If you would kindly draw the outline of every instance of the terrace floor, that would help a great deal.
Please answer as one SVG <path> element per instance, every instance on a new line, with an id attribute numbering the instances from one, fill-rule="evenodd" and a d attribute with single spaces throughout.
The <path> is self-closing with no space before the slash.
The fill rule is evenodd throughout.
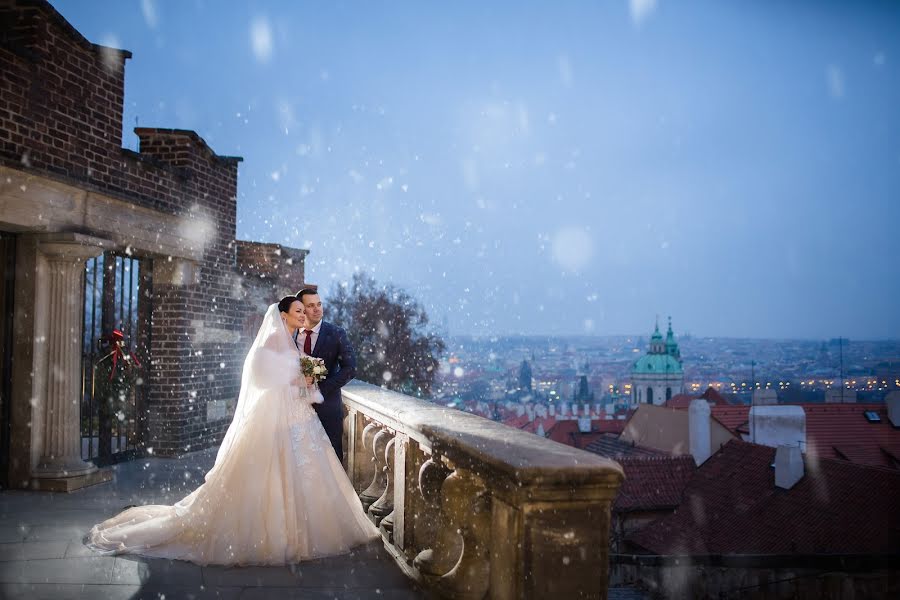
<path id="1" fill-rule="evenodd" d="M 0 491 L 0 597 L 10 599 L 52 599 L 131 600 L 220 599 L 261 600 L 271 598 L 412 600 L 426 597 L 399 568 L 378 540 L 349 554 L 282 567 L 204 567 L 180 561 L 134 557 L 98 557 L 82 544 L 89 528 L 132 504 L 173 504 L 199 484 L 215 458 L 215 449 L 190 454 L 178 459 L 148 458 L 115 465 L 115 481 L 67 493 Z"/>

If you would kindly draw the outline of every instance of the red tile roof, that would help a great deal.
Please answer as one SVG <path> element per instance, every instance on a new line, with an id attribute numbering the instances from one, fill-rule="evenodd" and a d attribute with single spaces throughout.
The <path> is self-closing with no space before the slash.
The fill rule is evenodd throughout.
<path id="1" fill-rule="evenodd" d="M 539 426 L 543 427 L 545 436 L 547 432 L 554 427 L 557 421 L 554 417 L 536 417 L 534 421 L 528 422 L 518 428 L 533 433 L 537 433 Z"/>
<path id="2" fill-rule="evenodd" d="M 704 392 L 701 397 L 705 399 L 712 404 L 722 406 L 731 404 L 720 393 L 710 385 Z"/>
<path id="3" fill-rule="evenodd" d="M 863 464 L 896 468 L 900 466 L 896 458 L 900 453 L 900 429 L 893 427 L 888 419 L 886 406 L 882 404 L 842 403 L 838 404 L 803 404 L 806 415 L 806 453 L 820 457 L 841 459 Z M 869 423 L 863 414 L 867 411 L 872 411 L 880 416 L 880 422 Z"/>
<path id="4" fill-rule="evenodd" d="M 873 403 L 799 403 L 806 415 L 806 453 L 827 458 L 840 459 L 867 465 L 900 468 L 900 429 L 893 427 L 889 422 L 885 405 Z M 749 405 L 716 405 L 711 407 L 712 416 L 730 430 L 738 433 L 749 434 Z M 880 422 L 868 422 L 864 414 L 867 410 L 878 413 Z"/>
<path id="5" fill-rule="evenodd" d="M 603 433 L 589 443 L 585 445 L 583 449 L 593 453 L 618 460 L 624 457 L 648 457 L 669 456 L 665 453 L 656 449 L 638 445 L 620 439 L 619 434 L 611 433 Z"/>
<path id="6" fill-rule="evenodd" d="M 749 412 L 751 407 L 748 405 L 730 405 L 726 404 L 711 406 L 711 416 L 721 423 L 730 430 L 737 433 L 744 433 L 748 432 L 747 425 L 749 421 Z"/>
<path id="7" fill-rule="evenodd" d="M 688 394 L 677 394 L 665 402 L 665 406 L 670 408 L 687 409 L 689 408 L 691 402 L 698 397 Z"/>
<path id="8" fill-rule="evenodd" d="M 572 442 L 567 445 L 574 445 L 573 447 L 583 450 L 589 445 L 606 434 L 598 432 L 592 432 L 590 433 L 576 433 L 569 435 Z"/>
<path id="9" fill-rule="evenodd" d="M 683 491 L 683 500 L 675 511 L 628 536 L 627 540 L 639 548 L 657 554 L 816 554 L 835 553 L 858 554 L 890 554 L 900 552 L 900 472 L 828 459 L 805 459 L 805 475 L 791 490 L 774 487 L 774 448 L 732 440 L 699 467 Z"/>
<path id="10" fill-rule="evenodd" d="M 624 429 L 626 420 L 616 419 L 593 419 L 591 423 L 591 433 L 580 433 L 577 420 L 558 420 L 551 430 L 544 427 L 551 440 L 570 446 L 582 449 L 605 433 L 620 434 Z"/>
<path id="11" fill-rule="evenodd" d="M 708 387 L 702 395 L 698 396 L 687 394 L 678 394 L 674 396 L 669 400 L 665 402 L 665 406 L 672 408 L 685 409 L 689 408 L 691 401 L 698 398 L 702 398 L 708 401 L 711 406 L 729 406 L 730 404 L 721 394 L 712 387 Z"/>
<path id="12" fill-rule="evenodd" d="M 529 419 L 527 415 L 523 414 L 518 416 L 511 416 L 503 419 L 502 423 L 511 427 L 517 428 L 521 428 L 529 423 Z"/>
<path id="13" fill-rule="evenodd" d="M 614 503 L 614 511 L 626 512 L 630 511 L 672 509 L 681 504 L 683 491 L 693 475 L 696 468 L 692 457 L 688 455 L 678 456 L 658 455 L 656 456 L 628 456 L 617 460 L 625 472 L 625 479 Z"/>

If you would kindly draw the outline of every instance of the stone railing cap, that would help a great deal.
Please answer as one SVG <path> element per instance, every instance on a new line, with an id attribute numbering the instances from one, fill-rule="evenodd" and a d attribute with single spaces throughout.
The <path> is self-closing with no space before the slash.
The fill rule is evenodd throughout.
<path id="1" fill-rule="evenodd" d="M 394 422 L 423 433 L 439 451 L 452 460 L 465 458 L 517 483 L 555 485 L 598 482 L 621 481 L 624 475 L 620 466 L 610 459 L 578 449 L 462 411 L 444 407 L 365 383 L 354 381 L 343 389 L 345 396 Z"/>

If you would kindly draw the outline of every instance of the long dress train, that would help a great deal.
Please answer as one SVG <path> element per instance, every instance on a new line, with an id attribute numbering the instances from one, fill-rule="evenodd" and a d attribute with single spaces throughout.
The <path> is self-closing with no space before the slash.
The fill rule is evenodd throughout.
<path id="1" fill-rule="evenodd" d="M 204 483 L 174 506 L 149 505 L 131 508 L 91 529 L 87 545 L 102 553 L 131 554 L 185 560 L 204 565 L 279 565 L 343 553 L 380 535 L 363 511 L 362 506 L 315 413 L 302 391 L 289 383 L 299 375 L 299 355 L 279 315 L 276 304 L 271 306 L 244 364 L 241 391 L 235 415 L 218 452 L 214 467 L 206 474 Z"/>

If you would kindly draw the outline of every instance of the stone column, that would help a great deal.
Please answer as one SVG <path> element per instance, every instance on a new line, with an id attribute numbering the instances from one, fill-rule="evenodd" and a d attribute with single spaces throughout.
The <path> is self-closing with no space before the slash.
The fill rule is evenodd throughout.
<path id="1" fill-rule="evenodd" d="M 51 234 L 38 240 L 38 249 L 46 264 L 46 278 L 38 283 L 46 297 L 46 310 L 37 318 L 42 319 L 46 334 L 45 368 L 42 374 L 45 378 L 42 417 L 41 454 L 38 464 L 32 472 L 32 486 L 41 489 L 67 491 L 109 479 L 106 475 L 99 474 L 95 465 L 83 461 L 81 457 L 80 402 L 82 388 L 81 371 L 84 298 L 83 280 L 85 260 L 100 255 L 105 241 L 79 234 Z"/>

